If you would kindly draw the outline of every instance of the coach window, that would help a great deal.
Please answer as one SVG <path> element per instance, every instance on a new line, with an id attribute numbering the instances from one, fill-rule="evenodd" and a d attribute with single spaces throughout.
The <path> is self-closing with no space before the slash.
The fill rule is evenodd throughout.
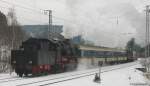
<path id="1" fill-rule="evenodd" d="M 81 52 L 81 56 L 82 58 L 85 54 L 84 55 L 84 50 L 80 50 Z"/>

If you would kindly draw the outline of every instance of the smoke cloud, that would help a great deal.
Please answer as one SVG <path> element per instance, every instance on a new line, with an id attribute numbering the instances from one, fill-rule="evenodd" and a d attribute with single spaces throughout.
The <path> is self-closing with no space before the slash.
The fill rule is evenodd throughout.
<path id="1" fill-rule="evenodd" d="M 116 0 L 116 2 L 113 0 L 106 1 L 104 0 L 66 0 L 66 8 L 69 10 L 71 18 L 68 19 L 73 21 L 72 24 L 65 23 L 65 28 L 64 26 L 65 31 L 64 33 L 65 35 L 70 37 L 81 34 L 83 37 L 84 38 L 93 41 L 97 45 L 101 45 L 111 47 L 123 47 L 127 44 L 126 43 L 130 38 L 135 37 L 137 42 L 140 44 L 144 44 L 144 40 L 145 24 L 145 16 L 144 12 L 139 12 L 139 11 L 131 2 L 130 4 L 128 0 L 126 1 L 120 1 Z"/>
<path id="2" fill-rule="evenodd" d="M 144 45 L 145 23 L 145 14 L 144 10 L 146 5 L 150 3 L 150 0 L 98 0 L 46 0 L 42 1 L 40 0 L 36 0 L 32 2 L 29 0 L 26 1 L 22 0 L 16 0 L 12 3 L 23 2 L 24 2 L 23 4 L 19 4 L 25 6 L 25 4 L 24 3 L 31 5 L 35 7 L 35 9 L 49 9 L 53 10 L 53 24 L 60 24 L 64 25 L 64 32 L 63 34 L 67 37 L 72 37 L 77 35 L 81 35 L 87 40 L 93 41 L 96 45 L 106 46 L 111 47 L 123 47 L 125 46 L 127 41 L 130 40 L 131 37 L 135 37 L 137 42 Z M 48 16 L 42 15 L 39 14 L 33 11 L 22 9 L 18 7 L 14 7 L 17 9 L 16 12 L 17 17 L 19 21 L 22 25 L 29 24 L 48 24 Z M 0 9 L 6 13 L 6 9 Z M 6 5 L 1 3 L 2 6 L 8 6 Z M 11 3 L 11 0 L 7 0 L 10 1 Z M 30 4 L 27 3 L 32 3 Z"/>

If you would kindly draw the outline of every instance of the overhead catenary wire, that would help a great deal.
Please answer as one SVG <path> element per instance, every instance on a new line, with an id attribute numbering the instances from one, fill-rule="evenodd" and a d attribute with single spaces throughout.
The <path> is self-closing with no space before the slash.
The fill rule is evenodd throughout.
<path id="1" fill-rule="evenodd" d="M 28 17 L 26 18 L 25 16 L 21 16 L 21 19 L 28 20 L 33 21 L 31 22 L 36 22 L 41 23 L 39 22 L 43 23 L 41 20 L 42 20 L 43 17 L 44 19 L 43 18 L 44 22 L 44 24 L 47 24 L 49 23 L 46 21 L 45 20 L 49 20 L 45 17 L 49 17 L 47 16 L 43 16 L 40 14 L 39 13 L 40 18 L 37 18 L 32 19 L 29 17 L 32 16 L 36 16 L 30 13 L 35 13 L 31 11 L 27 11 L 25 8 L 25 10 L 21 10 L 17 9 L 17 10 L 21 11 L 25 12 L 23 11 L 28 12 L 28 15 L 31 15 Z M 61 20 L 59 19 L 66 21 L 67 21 L 67 23 L 76 25 L 78 24 L 76 24 L 71 21 L 60 18 L 59 18 L 55 16 L 53 16 L 54 19 L 58 19 Z M 10 10 L 11 7 L 8 7 L 0 5 L 0 7 L 5 9 Z M 54 22 L 56 21 L 52 22 L 55 23 L 55 24 L 59 22 Z M 45 15 L 44 13 L 43 15 Z M 40 19 L 38 20 L 36 19 Z M 36 12 L 36 14 L 37 14 L 37 13 Z M 47 22 L 47 23 L 46 23 L 46 22 Z"/>
<path id="2" fill-rule="evenodd" d="M 49 15 L 48 14 L 44 14 L 44 9 L 42 9 L 38 8 L 38 9 L 26 7 L 18 4 L 14 4 L 15 8 L 16 6 L 27 10 L 33 11 L 39 14 L 45 15 Z M 2 0 L 0 0 L 1 2 L 6 3 L 12 5 L 12 3 Z M 58 19 L 65 20 L 67 19 L 60 18 L 55 16 L 54 16 L 52 16 Z M 53 9 L 52 11 L 54 11 Z M 55 10 L 55 12 L 56 12 L 56 11 Z"/>
<path id="3" fill-rule="evenodd" d="M 17 4 L 13 4 L 10 2 L 8 2 L 4 0 L 0 0 L 1 2 L 5 3 L 16 6 L 22 8 L 27 9 L 38 13 L 42 13 L 41 12 L 35 9 L 27 7 Z"/>
<path id="4" fill-rule="evenodd" d="M 76 28 L 76 26 L 80 26 L 84 28 L 89 27 L 89 25 L 84 25 L 75 21 L 71 21 L 63 18 L 58 17 L 53 15 L 53 18 L 56 19 L 62 20 L 66 22 L 62 22 L 64 23 L 68 23 L 72 28 L 73 24 Z M 27 10 L 29 10 L 30 13 L 34 12 L 32 13 L 36 12 L 36 15 L 40 14 L 39 15 L 41 17 L 43 15 L 46 15 L 48 17 L 46 14 L 44 14 L 44 10 L 42 14 L 41 11 L 39 14 L 39 10 L 38 12 L 34 10 L 36 9 L 33 8 L 34 9 L 29 8 L 31 9 L 27 9 L 28 8 L 18 5 L 16 6 L 19 8 L 21 8 L 26 10 L 26 12 L 29 12 Z M 33 18 L 26 17 L 28 18 L 25 17 L 21 17 L 26 20 L 30 20 L 34 22 L 38 22 L 39 25 L 40 22 L 43 23 L 42 21 L 42 20 L 43 17 L 41 18 L 38 18 L 38 21 L 37 18 L 32 19 Z M 44 18 L 45 20 L 43 20 L 44 21 L 46 20 L 47 21 L 45 18 Z M 2 0 L 0 0 L 0 1 L 4 1 Z M 13 3 L 8 3 L 11 4 Z M 32 15 L 32 14 L 28 14 L 31 15 Z M 44 24 L 46 24 L 45 22 Z M 7 8 L 8 8 L 8 7 L 7 6 Z M 48 22 L 47 23 L 48 25 Z"/>
<path id="5" fill-rule="evenodd" d="M 30 10 L 32 13 L 32 11 L 36 12 L 37 15 L 37 13 L 43 15 L 48 16 L 48 14 L 44 14 L 44 9 L 38 9 L 26 7 L 18 4 L 14 4 L 14 6 L 15 8 L 16 6 L 23 9 Z M 66 19 L 55 16 L 53 16 L 53 18 L 65 21 L 65 23 L 68 23 L 76 25 L 80 25 L 82 24 L 77 24 L 76 22 Z M 13 5 L 11 2 L 3 1 L 5 0 L 0 0 L 2 2 L 8 4 Z M 52 11 L 54 11 L 53 9 Z M 56 12 L 56 11 L 55 10 L 55 12 Z"/>
<path id="6" fill-rule="evenodd" d="M 27 4 L 25 7 L 25 5 L 23 6 L 19 4 L 21 3 L 17 4 L 19 3 L 12 3 L 4 0 L 0 0 L 0 2 L 1 2 L 11 5 L 15 7 L 20 8 L 31 11 L 30 14 L 32 12 L 40 15 L 47 16 L 48 18 L 48 14 L 44 14 L 44 9 L 39 8 L 37 9 L 33 7 L 29 6 L 27 8 Z M 84 23 L 84 25 L 78 22 L 70 20 L 63 18 L 58 17 L 54 15 L 53 14 L 53 18 L 56 19 L 65 21 L 62 23 L 67 23 L 72 25 L 79 26 L 89 27 L 89 25 L 85 25 Z M 53 10 L 51 11 L 58 12 L 54 10 Z M 46 19 L 45 18 L 45 20 L 46 20 Z M 54 20 L 54 21 L 55 21 L 56 20 Z"/>
<path id="7" fill-rule="evenodd" d="M 34 23 L 35 24 L 36 23 L 40 25 L 47 25 L 49 23 L 46 21 L 45 20 L 49 20 L 45 17 L 49 17 L 47 16 L 43 16 L 40 14 L 38 18 L 33 18 L 34 16 L 36 15 L 30 14 L 34 12 L 30 11 L 25 10 L 27 9 L 23 10 L 17 9 L 17 10 L 21 11 L 25 12 L 24 11 L 29 13 L 27 15 L 30 17 L 21 16 L 21 19 L 25 20 L 26 22 L 26 20 Z M 0 5 L 0 7 L 5 9 L 10 10 L 11 7 L 4 6 Z M 55 23 L 59 23 L 57 22 L 52 22 Z M 45 21 L 41 21 L 42 20 L 44 20 Z M 37 12 L 36 14 L 38 15 Z M 55 18 L 56 18 L 56 17 L 52 17 Z M 31 17 L 32 16 L 32 19 Z M 45 19 L 43 19 L 43 18 L 44 18 Z M 57 18 L 57 19 L 58 19 L 59 18 Z"/>
<path id="8" fill-rule="evenodd" d="M 21 19 L 26 20 L 27 20 L 38 23 L 41 24 L 39 23 L 44 24 L 42 23 L 46 24 L 47 22 L 46 21 L 41 21 L 43 17 L 41 18 L 34 18 L 33 20 L 33 18 L 21 16 Z M 0 7 L 1 7 L 5 9 L 10 10 L 10 8 L 9 7 L 1 6 Z M 27 14 L 34 17 L 35 15 L 30 14 L 33 12 L 30 12 Z M 45 20 L 47 18 L 43 19 Z M 26 12 L 28 12 L 27 10 Z"/>

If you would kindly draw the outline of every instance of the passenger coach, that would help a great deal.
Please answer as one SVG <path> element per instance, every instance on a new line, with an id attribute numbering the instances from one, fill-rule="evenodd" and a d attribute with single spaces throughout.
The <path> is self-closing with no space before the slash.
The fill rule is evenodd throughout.
<path id="1" fill-rule="evenodd" d="M 112 48 L 101 47 L 91 46 L 81 46 L 83 45 L 79 46 L 80 53 L 80 57 L 79 59 L 80 63 L 85 65 L 92 66 L 90 65 L 94 66 L 95 64 L 95 66 L 99 65 L 110 64 L 123 63 L 128 61 L 126 54 L 126 52 L 124 50 Z"/>

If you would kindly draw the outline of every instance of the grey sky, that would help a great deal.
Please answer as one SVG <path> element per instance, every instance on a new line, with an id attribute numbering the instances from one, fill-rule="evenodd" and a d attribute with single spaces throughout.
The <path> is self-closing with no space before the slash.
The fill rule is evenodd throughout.
<path id="1" fill-rule="evenodd" d="M 53 20 L 54 24 L 60 24 L 64 25 L 64 32 L 63 34 L 67 37 L 69 37 L 74 36 L 79 34 L 83 35 L 84 38 L 94 41 L 97 45 L 100 45 L 112 47 L 116 47 L 125 46 L 126 42 L 132 37 L 136 37 L 138 43 L 143 44 L 144 42 L 145 16 L 144 12 L 145 6 L 145 5 L 150 4 L 150 0 L 4 0 L 0 1 L 0 10 L 6 14 L 7 14 L 8 10 L 9 10 L 8 7 L 14 7 L 16 11 L 16 14 L 21 25 L 22 24 L 47 24 L 48 22 L 48 16 L 44 14 L 43 9 L 49 9 L 53 10 L 53 16 L 54 14 Z M 117 17 L 118 19 L 118 25 L 117 22 Z M 1 2 L 4 1 L 6 2 Z M 10 3 L 5 3 L 8 2 Z M 35 10 L 30 10 L 33 9 Z"/>

